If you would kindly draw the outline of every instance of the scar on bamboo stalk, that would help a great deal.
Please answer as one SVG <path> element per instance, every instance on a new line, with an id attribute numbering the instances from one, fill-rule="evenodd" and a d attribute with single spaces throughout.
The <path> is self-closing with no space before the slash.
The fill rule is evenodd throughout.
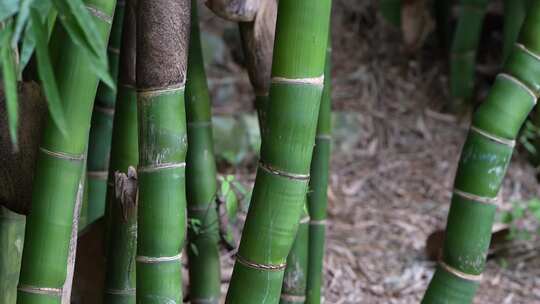
<path id="1" fill-rule="evenodd" d="M 252 0 L 235 1 L 231 0 L 209 0 L 205 3 L 216 14 L 228 20 L 235 21 L 240 21 L 239 25 L 246 65 L 250 80 L 255 92 L 255 107 L 257 111 L 262 132 L 265 124 L 265 108 L 268 102 L 270 83 L 273 47 L 277 15 L 277 0 L 260 1 Z M 236 11 L 236 14 L 230 14 L 229 11 Z M 254 6 L 257 10 L 253 11 Z"/>

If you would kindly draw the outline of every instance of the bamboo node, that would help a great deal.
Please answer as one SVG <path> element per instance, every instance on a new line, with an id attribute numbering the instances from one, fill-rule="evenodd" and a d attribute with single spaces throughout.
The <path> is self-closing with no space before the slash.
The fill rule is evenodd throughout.
<path id="1" fill-rule="evenodd" d="M 294 78 L 276 77 L 272 77 L 271 82 L 273 84 L 294 84 L 309 85 L 320 86 L 320 87 L 324 86 L 324 74 L 320 76 L 312 78 Z"/>
<path id="2" fill-rule="evenodd" d="M 259 270 L 270 271 L 281 271 L 285 270 L 286 266 L 286 263 L 279 264 L 275 265 L 271 264 L 262 264 L 249 261 L 242 257 L 237 253 L 235 256 L 237 262 L 247 267 L 252 268 Z"/>
<path id="3" fill-rule="evenodd" d="M 180 261 L 182 256 L 182 252 L 177 255 L 173 256 L 154 257 L 142 256 L 138 256 L 136 257 L 136 261 L 141 263 L 148 264 L 153 264 L 165 262 L 169 262 Z"/>
<path id="4" fill-rule="evenodd" d="M 86 5 L 86 7 L 90 13 L 90 14 L 107 23 L 108 24 L 112 24 L 113 18 L 106 13 L 99 9 L 95 7 L 90 5 Z"/>
<path id="5" fill-rule="evenodd" d="M 119 55 L 120 53 L 120 49 L 115 47 L 109 46 L 107 47 L 108 51 L 114 54 Z"/>
<path id="6" fill-rule="evenodd" d="M 36 294 L 37 294 L 60 297 L 62 296 L 62 288 L 37 287 L 37 286 L 26 285 L 22 284 L 24 285 L 19 285 L 17 288 L 18 291 L 27 293 Z"/>
<path id="7" fill-rule="evenodd" d="M 443 260 L 439 261 L 439 265 L 442 269 L 451 274 L 457 277 L 465 280 L 470 281 L 478 282 L 482 280 L 483 275 L 481 274 L 478 275 L 470 274 L 465 273 L 450 266 L 443 261 L 441 261 Z"/>
<path id="8" fill-rule="evenodd" d="M 311 175 L 307 174 L 299 174 L 283 171 L 275 168 L 269 165 L 262 162 L 259 162 L 259 167 L 269 173 L 276 175 L 281 176 L 292 179 L 299 180 L 309 180 Z"/>
<path id="9" fill-rule="evenodd" d="M 309 224 L 312 225 L 317 225 L 326 226 L 327 222 L 327 220 L 325 219 L 321 220 L 310 220 Z"/>
<path id="10" fill-rule="evenodd" d="M 453 193 L 461 197 L 477 202 L 485 204 L 489 204 L 496 205 L 499 200 L 499 197 L 493 197 L 495 198 L 489 197 L 485 197 L 466 192 L 462 191 L 458 189 L 454 189 Z"/>
<path id="11" fill-rule="evenodd" d="M 509 74 L 504 73 L 500 73 L 497 77 L 500 77 L 505 79 L 516 84 L 521 88 L 524 90 L 532 97 L 533 102 L 534 106 L 538 97 L 536 93 L 527 85 L 517 78 Z"/>
<path id="12" fill-rule="evenodd" d="M 139 166 L 137 170 L 139 172 L 153 172 L 165 169 L 181 168 L 185 168 L 187 163 L 183 162 L 179 162 L 181 163 L 165 163 L 155 164 L 147 166 Z"/>
<path id="13" fill-rule="evenodd" d="M 316 134 L 316 139 L 327 140 L 331 140 L 332 138 L 332 136 L 328 134 L 318 134 L 317 136 Z"/>
<path id="14" fill-rule="evenodd" d="M 70 161 L 80 161 L 84 160 L 84 154 L 78 155 L 62 152 L 51 151 L 40 146 L 39 150 L 43 153 L 53 157 Z"/>
<path id="15" fill-rule="evenodd" d="M 105 114 L 110 116 L 114 116 L 115 110 L 115 108 L 113 107 L 104 107 L 96 105 L 94 106 L 94 110 Z"/>
<path id="16" fill-rule="evenodd" d="M 516 143 L 515 140 L 511 140 L 503 138 L 500 137 L 489 133 L 474 126 L 471 126 L 470 129 L 472 131 L 491 140 L 500 144 L 501 144 L 514 148 Z"/>
<path id="17" fill-rule="evenodd" d="M 520 43 L 515 43 L 515 46 L 529 55 L 539 61 L 540 61 L 540 55 L 536 54 L 536 53 L 529 49 L 524 45 Z"/>
<path id="18" fill-rule="evenodd" d="M 211 121 L 197 121 L 193 122 L 188 122 L 187 125 L 189 127 L 196 127 L 194 128 L 201 127 L 207 127 L 211 126 Z"/>
<path id="19" fill-rule="evenodd" d="M 301 219 L 300 219 L 299 223 L 301 224 L 305 224 L 310 222 L 310 218 L 311 217 L 307 216 L 305 217 Z"/>
<path id="20" fill-rule="evenodd" d="M 103 180 L 107 180 L 108 176 L 108 171 L 87 171 L 87 174 L 88 178 L 98 179 Z"/>
<path id="21" fill-rule="evenodd" d="M 184 82 L 164 87 L 155 87 L 141 88 L 137 88 L 137 92 L 139 97 L 144 98 L 148 98 L 155 97 L 163 95 L 167 95 L 176 93 L 185 90 L 185 80 Z"/>
<path id="22" fill-rule="evenodd" d="M 134 288 L 128 288 L 124 289 L 106 289 L 105 292 L 106 294 L 115 295 L 116 295 L 135 296 L 136 292 L 136 289 Z"/>
<path id="23" fill-rule="evenodd" d="M 281 299 L 288 302 L 297 303 L 304 303 L 306 299 L 306 297 L 302 295 L 283 294 L 280 295 L 280 299 Z"/>

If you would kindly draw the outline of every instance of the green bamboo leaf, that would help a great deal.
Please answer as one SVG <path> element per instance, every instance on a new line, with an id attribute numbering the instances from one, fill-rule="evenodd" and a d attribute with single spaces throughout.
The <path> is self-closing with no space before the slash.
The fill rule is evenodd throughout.
<path id="1" fill-rule="evenodd" d="M 12 46 L 16 46 L 20 38 L 20 36 L 27 23 L 29 15 L 30 6 L 34 0 L 21 0 L 15 23 L 15 27 L 13 35 L 11 39 L 11 42 Z M 40 0 L 40 2 L 48 2 L 45 0 Z"/>
<path id="2" fill-rule="evenodd" d="M 90 66 L 95 74 L 108 86 L 114 90 L 116 89 L 115 82 L 108 71 L 108 65 L 105 45 L 100 38 L 97 28 L 84 3 L 80 0 L 52 0 L 55 7 L 57 9 L 59 18 L 70 37 L 76 45 L 80 46 L 87 54 L 91 62 Z"/>
<path id="3" fill-rule="evenodd" d="M 63 109 L 51 62 L 48 50 L 47 41 L 47 25 L 40 20 L 39 10 L 32 8 L 31 11 L 32 33 L 36 46 L 36 54 L 38 66 L 38 74 L 42 84 L 43 90 L 47 100 L 50 114 L 56 125 L 63 135 L 67 135 L 67 126 Z"/>
<path id="4" fill-rule="evenodd" d="M 0 22 L 2 22 L 17 12 L 19 8 L 19 0 L 3 0 L 1 1 L 0 2 Z"/>
<path id="5" fill-rule="evenodd" d="M 21 47 L 20 58 L 20 62 L 19 67 L 21 71 L 25 68 L 29 61 L 34 51 L 35 47 L 35 40 L 32 34 L 33 29 L 32 28 L 33 25 L 30 19 L 26 24 L 22 42 Z M 41 0 L 37 2 L 32 1 L 31 6 L 39 11 L 40 20 L 43 21 L 47 19 L 51 12 L 52 4 L 50 0 Z"/>
<path id="6" fill-rule="evenodd" d="M 10 21 L 0 31 L 0 41 L 2 41 L 0 52 L 2 67 L 3 81 L 6 100 L 6 104 L 8 119 L 9 131 L 12 142 L 16 150 L 18 142 L 17 136 L 18 118 L 17 74 L 15 59 L 10 43 L 9 43 L 13 33 L 13 27 Z"/>

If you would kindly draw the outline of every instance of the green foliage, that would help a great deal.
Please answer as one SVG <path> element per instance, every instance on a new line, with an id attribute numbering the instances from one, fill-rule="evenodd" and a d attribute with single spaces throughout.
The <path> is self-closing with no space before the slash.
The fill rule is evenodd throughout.
<path id="1" fill-rule="evenodd" d="M 13 33 L 13 25 L 11 21 L 8 21 L 0 31 L 0 42 L 1 40 L 0 56 L 2 64 L 2 68 L 3 82 L 6 99 L 6 103 L 9 125 L 9 131 L 13 143 L 17 148 L 17 135 L 18 113 L 17 81 L 17 79 L 15 56 L 14 51 L 10 43 Z"/>
<path id="2" fill-rule="evenodd" d="M 518 201 L 512 203 L 512 209 L 501 214 L 501 222 L 510 225 L 510 229 L 509 238 L 515 240 L 527 240 L 531 238 L 534 233 L 540 234 L 540 198 L 534 198 L 527 201 Z M 527 220 L 533 220 L 535 223 L 536 231 L 528 229 L 523 226 L 523 222 Z"/>
<path id="3" fill-rule="evenodd" d="M 520 134 L 519 141 L 527 151 L 534 159 L 539 158 L 539 152 L 534 141 L 538 141 L 540 138 L 540 127 L 536 126 L 531 120 L 527 120 L 522 129 Z"/>
<path id="4" fill-rule="evenodd" d="M 90 61 L 94 73 L 105 83 L 115 90 L 115 84 L 109 73 L 108 68 L 106 49 L 95 23 L 82 0 L 1 0 L 0 5 L 0 62 L 8 116 L 10 136 L 15 147 L 17 143 L 18 110 L 17 83 L 20 78 L 23 70 L 29 61 L 35 50 L 38 75 L 42 85 L 53 121 L 62 133 L 66 135 L 66 124 L 49 52 L 49 35 L 56 13 L 60 16 L 60 20 L 73 42 L 84 50 Z"/>

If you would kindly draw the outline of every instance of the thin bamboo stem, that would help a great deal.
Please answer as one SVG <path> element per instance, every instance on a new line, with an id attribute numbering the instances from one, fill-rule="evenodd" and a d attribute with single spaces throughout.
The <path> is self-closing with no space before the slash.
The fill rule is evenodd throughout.
<path id="1" fill-rule="evenodd" d="M 311 167 L 311 176 L 307 198 L 310 219 L 309 230 L 309 255 L 306 298 L 306 304 L 317 304 L 321 303 L 322 293 L 323 277 L 322 272 L 325 247 L 325 240 L 327 213 L 327 194 L 331 148 L 331 101 L 332 83 L 331 66 L 332 62 L 331 57 L 331 38 L 329 38 L 329 45 L 327 49 L 325 71 L 325 79 L 317 127 L 317 132 Z"/>
<path id="2" fill-rule="evenodd" d="M 211 118 L 211 108 L 210 99 L 202 54 L 196 0 L 192 0 L 190 46 L 189 51 L 186 90 L 186 106 L 188 143 L 186 175 L 186 191 L 189 223 L 188 232 L 189 245 L 187 249 L 189 265 L 190 289 L 189 295 L 191 303 L 219 303 L 221 288 L 220 262 L 218 245 L 220 238 L 218 216 L 215 203 L 217 187 Z"/>
<path id="3" fill-rule="evenodd" d="M 0 303 L 16 303 L 17 289 L 17 284 L 18 280 L 22 254 L 22 245 L 24 241 L 24 237 L 25 217 L 10 210 L 0 205 Z"/>
<path id="4" fill-rule="evenodd" d="M 136 66 L 136 0 L 126 0 L 122 31 L 119 64 L 118 90 L 113 127 L 111 152 L 107 190 L 107 228 L 106 235 L 107 253 L 106 275 L 104 293 L 104 304 L 135 304 L 136 275 L 135 262 L 137 235 L 137 222 L 136 173 L 134 169 L 138 163 L 137 105 L 135 72 Z"/>

